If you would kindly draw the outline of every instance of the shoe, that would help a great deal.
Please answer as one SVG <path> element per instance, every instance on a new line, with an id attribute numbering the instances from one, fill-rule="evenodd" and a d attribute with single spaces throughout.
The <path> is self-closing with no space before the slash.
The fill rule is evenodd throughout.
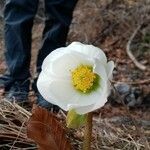
<path id="1" fill-rule="evenodd" d="M 28 78 L 27 80 L 15 81 L 14 84 L 12 84 L 11 88 L 10 88 L 6 97 L 9 101 L 14 102 L 12 101 L 23 102 L 27 101 L 28 97 L 30 82 Z"/>
<path id="2" fill-rule="evenodd" d="M 37 94 L 37 102 L 36 103 L 37 105 L 42 107 L 48 110 L 53 112 L 58 113 L 60 108 L 57 106 L 50 103 L 45 100 L 39 92 Z"/>
<path id="3" fill-rule="evenodd" d="M 9 88 L 10 90 L 12 83 L 13 85 L 14 79 L 12 77 L 11 78 L 9 74 L 7 71 L 4 75 L 0 75 L 0 88 L 2 89 L 3 87 L 4 91 L 9 91 Z"/>

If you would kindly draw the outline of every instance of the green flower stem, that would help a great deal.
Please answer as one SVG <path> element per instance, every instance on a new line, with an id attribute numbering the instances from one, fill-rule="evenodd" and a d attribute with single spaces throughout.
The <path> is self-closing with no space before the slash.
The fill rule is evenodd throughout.
<path id="1" fill-rule="evenodd" d="M 85 126 L 84 138 L 83 145 L 83 150 L 90 150 L 91 149 L 91 145 L 92 133 L 92 121 L 93 113 L 91 112 L 87 114 L 87 116 Z"/>

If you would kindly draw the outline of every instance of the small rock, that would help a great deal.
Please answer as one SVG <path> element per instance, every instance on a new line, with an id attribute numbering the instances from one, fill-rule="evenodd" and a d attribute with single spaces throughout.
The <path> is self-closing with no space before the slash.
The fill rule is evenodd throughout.
<path id="1" fill-rule="evenodd" d="M 118 103 L 122 103 L 123 100 L 125 104 L 129 107 L 133 107 L 138 106 L 142 104 L 142 96 L 141 98 L 142 93 L 141 89 L 133 87 L 132 87 L 129 85 L 125 83 L 118 83 L 114 85 L 115 89 L 116 90 L 112 90 L 111 95 L 109 98 L 110 102 L 112 103 L 116 102 Z"/>
<path id="2" fill-rule="evenodd" d="M 123 95 L 121 94 L 129 94 L 130 90 L 130 86 L 128 84 L 124 83 L 118 83 L 114 85 L 116 89 L 119 93 L 119 94 Z"/>

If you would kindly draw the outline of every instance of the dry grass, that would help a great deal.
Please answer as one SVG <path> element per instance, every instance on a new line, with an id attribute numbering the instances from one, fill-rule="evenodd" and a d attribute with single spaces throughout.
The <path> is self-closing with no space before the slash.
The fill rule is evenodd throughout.
<path id="1" fill-rule="evenodd" d="M 10 103 L 10 102 L 3 99 L 3 100 L 0 101 L 0 149 L 5 150 L 5 149 L 16 150 L 22 148 L 25 150 L 30 149 L 36 149 L 36 145 L 31 140 L 27 138 L 26 131 L 26 125 L 27 121 L 31 114 L 31 113 L 25 110 L 25 109 L 14 103 L 15 104 Z"/>
<path id="2" fill-rule="evenodd" d="M 75 41 L 77 40 L 86 43 L 91 43 L 100 47 L 108 54 L 109 58 L 113 59 L 116 63 L 117 69 L 114 75 L 116 81 L 136 81 L 137 79 L 142 81 L 150 76 L 150 72 L 146 71 L 144 73 L 140 71 L 135 69 L 130 60 L 126 55 L 124 48 L 135 29 L 145 17 L 144 22 L 145 26 L 143 26 L 139 33 L 133 42 L 131 47 L 134 51 L 135 56 L 144 64 L 146 64 L 149 68 L 149 56 L 150 54 L 146 46 L 147 51 L 144 52 L 143 45 L 141 49 L 140 47 L 143 43 L 145 39 L 150 38 L 147 34 L 150 30 L 148 24 L 149 24 L 150 4 L 149 0 L 102 0 L 93 0 L 89 1 L 83 0 L 79 0 L 77 7 L 74 14 L 74 19 L 69 33 L 68 42 Z M 147 145 L 150 143 L 150 130 L 149 119 L 147 125 L 143 124 L 141 119 L 136 122 L 139 121 L 138 128 L 143 133 L 140 135 L 131 118 L 123 122 L 120 117 L 119 121 L 112 121 L 112 119 L 100 119 L 100 116 L 94 119 L 93 135 L 93 139 L 92 146 L 93 150 L 145 150 Z M 15 104 L 12 104 L 4 99 L 0 98 L 0 149 L 3 150 L 11 149 L 14 150 L 28 150 L 37 149 L 37 148 L 33 141 L 27 138 L 26 131 L 26 125 L 29 118 L 31 114 L 29 110 L 23 109 L 26 107 L 19 107 Z M 36 23 L 35 28 L 33 31 L 33 54 L 37 53 L 37 49 L 40 47 L 41 35 L 43 27 L 43 23 L 40 19 L 39 23 Z M 77 150 L 81 149 L 83 134 L 83 128 L 78 130 L 69 130 L 68 133 L 72 143 Z M 4 47 L 4 43 L 1 37 L 3 35 L 2 26 L 2 22 L 0 22 L 0 68 L 0 72 L 3 72 L 5 68 L 3 61 L 4 59 L 2 54 Z M 146 83 L 142 87 L 146 93 L 149 93 L 149 87 L 150 85 Z M 32 67 L 35 61 L 32 61 Z M 36 31 L 40 31 L 37 35 Z M 123 119 L 125 120 L 125 114 Z M 148 115 L 148 108 L 147 113 Z M 106 113 L 106 107 L 105 110 Z"/>
<path id="3" fill-rule="evenodd" d="M 95 124 L 94 129 L 95 127 L 95 132 L 94 136 L 96 136 L 95 140 L 94 149 L 101 150 L 99 149 L 107 150 L 111 149 L 118 150 L 143 150 L 141 149 L 146 150 L 145 139 L 146 140 L 147 140 L 146 142 L 148 142 L 148 137 L 150 136 L 150 130 L 147 128 L 143 129 L 144 138 L 139 135 L 137 131 L 135 126 L 130 124 L 130 122 L 128 122 L 129 124 L 123 124 L 119 125 L 115 123 L 113 123 L 106 119 L 107 120 L 103 120 L 99 119 L 98 123 L 96 120 Z"/>
<path id="4" fill-rule="evenodd" d="M 126 119 L 126 122 L 122 122 L 118 123 L 118 121 L 113 121 L 109 119 L 100 119 L 100 117 L 96 117 L 95 119 L 94 117 L 93 136 L 92 149 L 95 150 L 130 150 L 145 150 L 146 148 L 145 141 L 146 139 L 147 145 L 150 141 L 150 128 L 149 124 L 146 126 L 140 126 L 141 131 L 143 132 L 144 138 L 137 132 L 136 128 L 130 119 Z M 37 148 L 33 141 L 27 138 L 26 131 L 26 126 L 29 116 L 30 118 L 31 113 L 18 105 L 14 103 L 14 104 L 11 103 L 5 100 L 1 100 L 0 103 L 1 108 L 0 109 L 0 149 L 4 150 L 6 149 L 17 150 L 21 149 L 25 150 L 30 149 L 37 149 Z M 71 140 L 71 142 L 74 146 L 76 150 L 80 150 L 82 145 L 83 134 L 83 130 L 82 128 L 78 130 L 68 130 L 68 134 Z"/>

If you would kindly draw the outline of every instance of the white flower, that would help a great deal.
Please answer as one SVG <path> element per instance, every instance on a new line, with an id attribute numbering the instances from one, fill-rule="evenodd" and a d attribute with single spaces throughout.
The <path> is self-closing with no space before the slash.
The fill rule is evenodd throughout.
<path id="1" fill-rule="evenodd" d="M 78 114 L 84 114 L 92 111 L 97 109 L 101 107 L 106 103 L 109 92 L 110 87 L 109 82 L 110 77 L 111 79 L 113 68 L 114 70 L 114 64 L 112 60 L 107 63 L 107 58 L 102 50 L 92 45 L 86 45 L 79 42 L 74 42 L 67 47 L 59 48 L 50 53 L 45 59 L 42 66 L 42 71 L 39 76 L 37 83 L 38 90 L 45 99 L 49 102 L 59 106 L 64 110 L 67 111 L 71 109 L 75 109 Z"/>

